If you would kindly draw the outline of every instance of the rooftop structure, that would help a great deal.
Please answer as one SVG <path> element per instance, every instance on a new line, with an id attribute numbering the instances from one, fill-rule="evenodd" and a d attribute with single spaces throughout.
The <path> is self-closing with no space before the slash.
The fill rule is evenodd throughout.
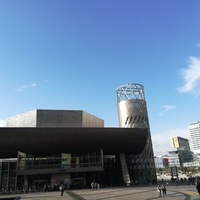
<path id="1" fill-rule="evenodd" d="M 104 120 L 101 119 L 84 111 L 80 110 L 53 110 L 37 109 L 11 117 L 6 120 L 6 126 L 9 127 L 60 127 L 58 128 L 65 127 L 104 127 Z"/>
<path id="2" fill-rule="evenodd" d="M 171 137 L 172 148 L 184 148 L 186 150 L 190 150 L 189 141 L 188 139 L 178 136 L 173 136 L 175 137 Z"/>

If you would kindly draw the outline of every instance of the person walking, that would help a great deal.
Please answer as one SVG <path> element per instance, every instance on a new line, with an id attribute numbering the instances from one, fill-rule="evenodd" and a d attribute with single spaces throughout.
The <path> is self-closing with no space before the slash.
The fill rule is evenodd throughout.
<path id="1" fill-rule="evenodd" d="M 200 181 L 198 181 L 196 187 L 197 190 L 200 197 Z"/>
<path id="2" fill-rule="evenodd" d="M 91 184 L 91 189 L 94 190 L 95 183 L 93 181 Z"/>
<path id="3" fill-rule="evenodd" d="M 157 191 L 159 195 L 160 198 L 162 196 L 161 192 L 162 188 L 161 190 L 161 185 L 158 185 L 157 187 Z"/>
<path id="4" fill-rule="evenodd" d="M 163 196 L 163 197 L 167 195 L 166 192 L 166 186 L 163 184 L 161 188 L 162 188 Z"/>
<path id="5" fill-rule="evenodd" d="M 60 186 L 61 196 L 63 196 L 64 192 L 64 185 L 62 183 Z"/>

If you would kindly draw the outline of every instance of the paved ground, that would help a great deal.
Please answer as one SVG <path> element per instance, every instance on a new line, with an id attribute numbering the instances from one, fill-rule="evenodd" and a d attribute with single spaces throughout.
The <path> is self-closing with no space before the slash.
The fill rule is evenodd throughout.
<path id="1" fill-rule="evenodd" d="M 31 193 L 7 195 L 2 195 L 1 194 L 0 199 L 5 199 L 11 197 L 21 196 L 21 200 L 147 200 L 162 199 L 164 198 L 162 197 L 158 197 L 158 194 L 156 190 L 156 187 L 151 186 L 149 187 L 141 187 L 137 186 L 139 187 L 133 187 L 111 188 L 105 188 L 98 190 L 93 191 L 88 189 L 82 190 L 69 190 L 62 196 L 61 197 L 60 192 L 47 192 Z M 163 197 L 167 200 L 200 200 L 200 197 L 199 197 L 194 185 L 190 186 L 181 186 L 177 187 L 173 186 L 168 186 L 167 189 L 167 197 Z"/>

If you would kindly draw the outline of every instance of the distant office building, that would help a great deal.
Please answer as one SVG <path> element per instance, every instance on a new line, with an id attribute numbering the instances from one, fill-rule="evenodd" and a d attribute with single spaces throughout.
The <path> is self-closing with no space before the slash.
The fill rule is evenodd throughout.
<path id="1" fill-rule="evenodd" d="M 154 159 L 156 168 L 158 169 L 159 168 L 168 168 L 169 167 L 168 156 L 155 156 Z"/>
<path id="2" fill-rule="evenodd" d="M 51 110 L 38 109 L 23 113 L 16 116 L 8 118 L 6 121 L 6 126 L 9 127 L 60 127 L 58 128 L 65 127 L 104 127 L 104 120 L 101 119 L 84 111 L 80 110 Z"/>
<path id="3" fill-rule="evenodd" d="M 183 163 L 188 162 L 193 162 L 193 152 L 189 150 L 185 150 L 184 148 L 172 148 L 172 149 L 168 151 L 169 155 L 169 167 L 175 167 L 173 166 L 179 167 L 183 167 Z"/>
<path id="4" fill-rule="evenodd" d="M 183 163 L 183 166 L 186 167 L 200 167 L 200 154 L 193 154 L 193 162 L 187 162 Z"/>
<path id="5" fill-rule="evenodd" d="M 173 136 L 175 137 L 171 137 L 172 148 L 184 148 L 186 150 L 190 150 L 189 142 L 188 139 L 177 136 Z"/>
<path id="6" fill-rule="evenodd" d="M 191 138 L 191 142 L 193 149 L 194 153 L 196 154 L 200 154 L 200 121 L 198 121 L 195 123 L 190 124 L 189 129 L 190 136 Z"/>
<path id="7" fill-rule="evenodd" d="M 169 166 L 169 160 L 168 156 L 164 156 L 162 157 L 163 161 L 163 166 L 166 168 L 170 167 Z"/>

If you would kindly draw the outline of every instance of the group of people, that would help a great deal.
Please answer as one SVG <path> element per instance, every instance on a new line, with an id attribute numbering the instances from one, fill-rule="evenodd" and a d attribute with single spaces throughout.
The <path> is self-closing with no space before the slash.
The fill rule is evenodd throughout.
<path id="1" fill-rule="evenodd" d="M 46 183 L 43 187 L 43 191 L 46 192 L 47 191 L 51 191 L 52 187 L 51 189 L 50 183 L 47 187 Z"/>
<path id="2" fill-rule="evenodd" d="M 100 188 L 100 184 L 93 182 L 92 181 L 91 186 L 92 190 L 99 190 Z"/>
<path id="3" fill-rule="evenodd" d="M 159 197 L 163 196 L 163 197 L 167 195 L 166 188 L 166 187 L 163 183 L 162 185 L 158 185 L 157 187 L 157 191 L 159 195 Z"/>
<path id="4" fill-rule="evenodd" d="M 159 195 L 159 197 L 163 196 L 163 197 L 167 195 L 166 190 L 166 186 L 164 184 L 160 185 L 160 183 L 157 187 L 157 191 Z M 197 180 L 196 187 L 197 190 L 200 197 L 200 180 Z M 177 184 L 176 185 L 177 187 Z"/>

